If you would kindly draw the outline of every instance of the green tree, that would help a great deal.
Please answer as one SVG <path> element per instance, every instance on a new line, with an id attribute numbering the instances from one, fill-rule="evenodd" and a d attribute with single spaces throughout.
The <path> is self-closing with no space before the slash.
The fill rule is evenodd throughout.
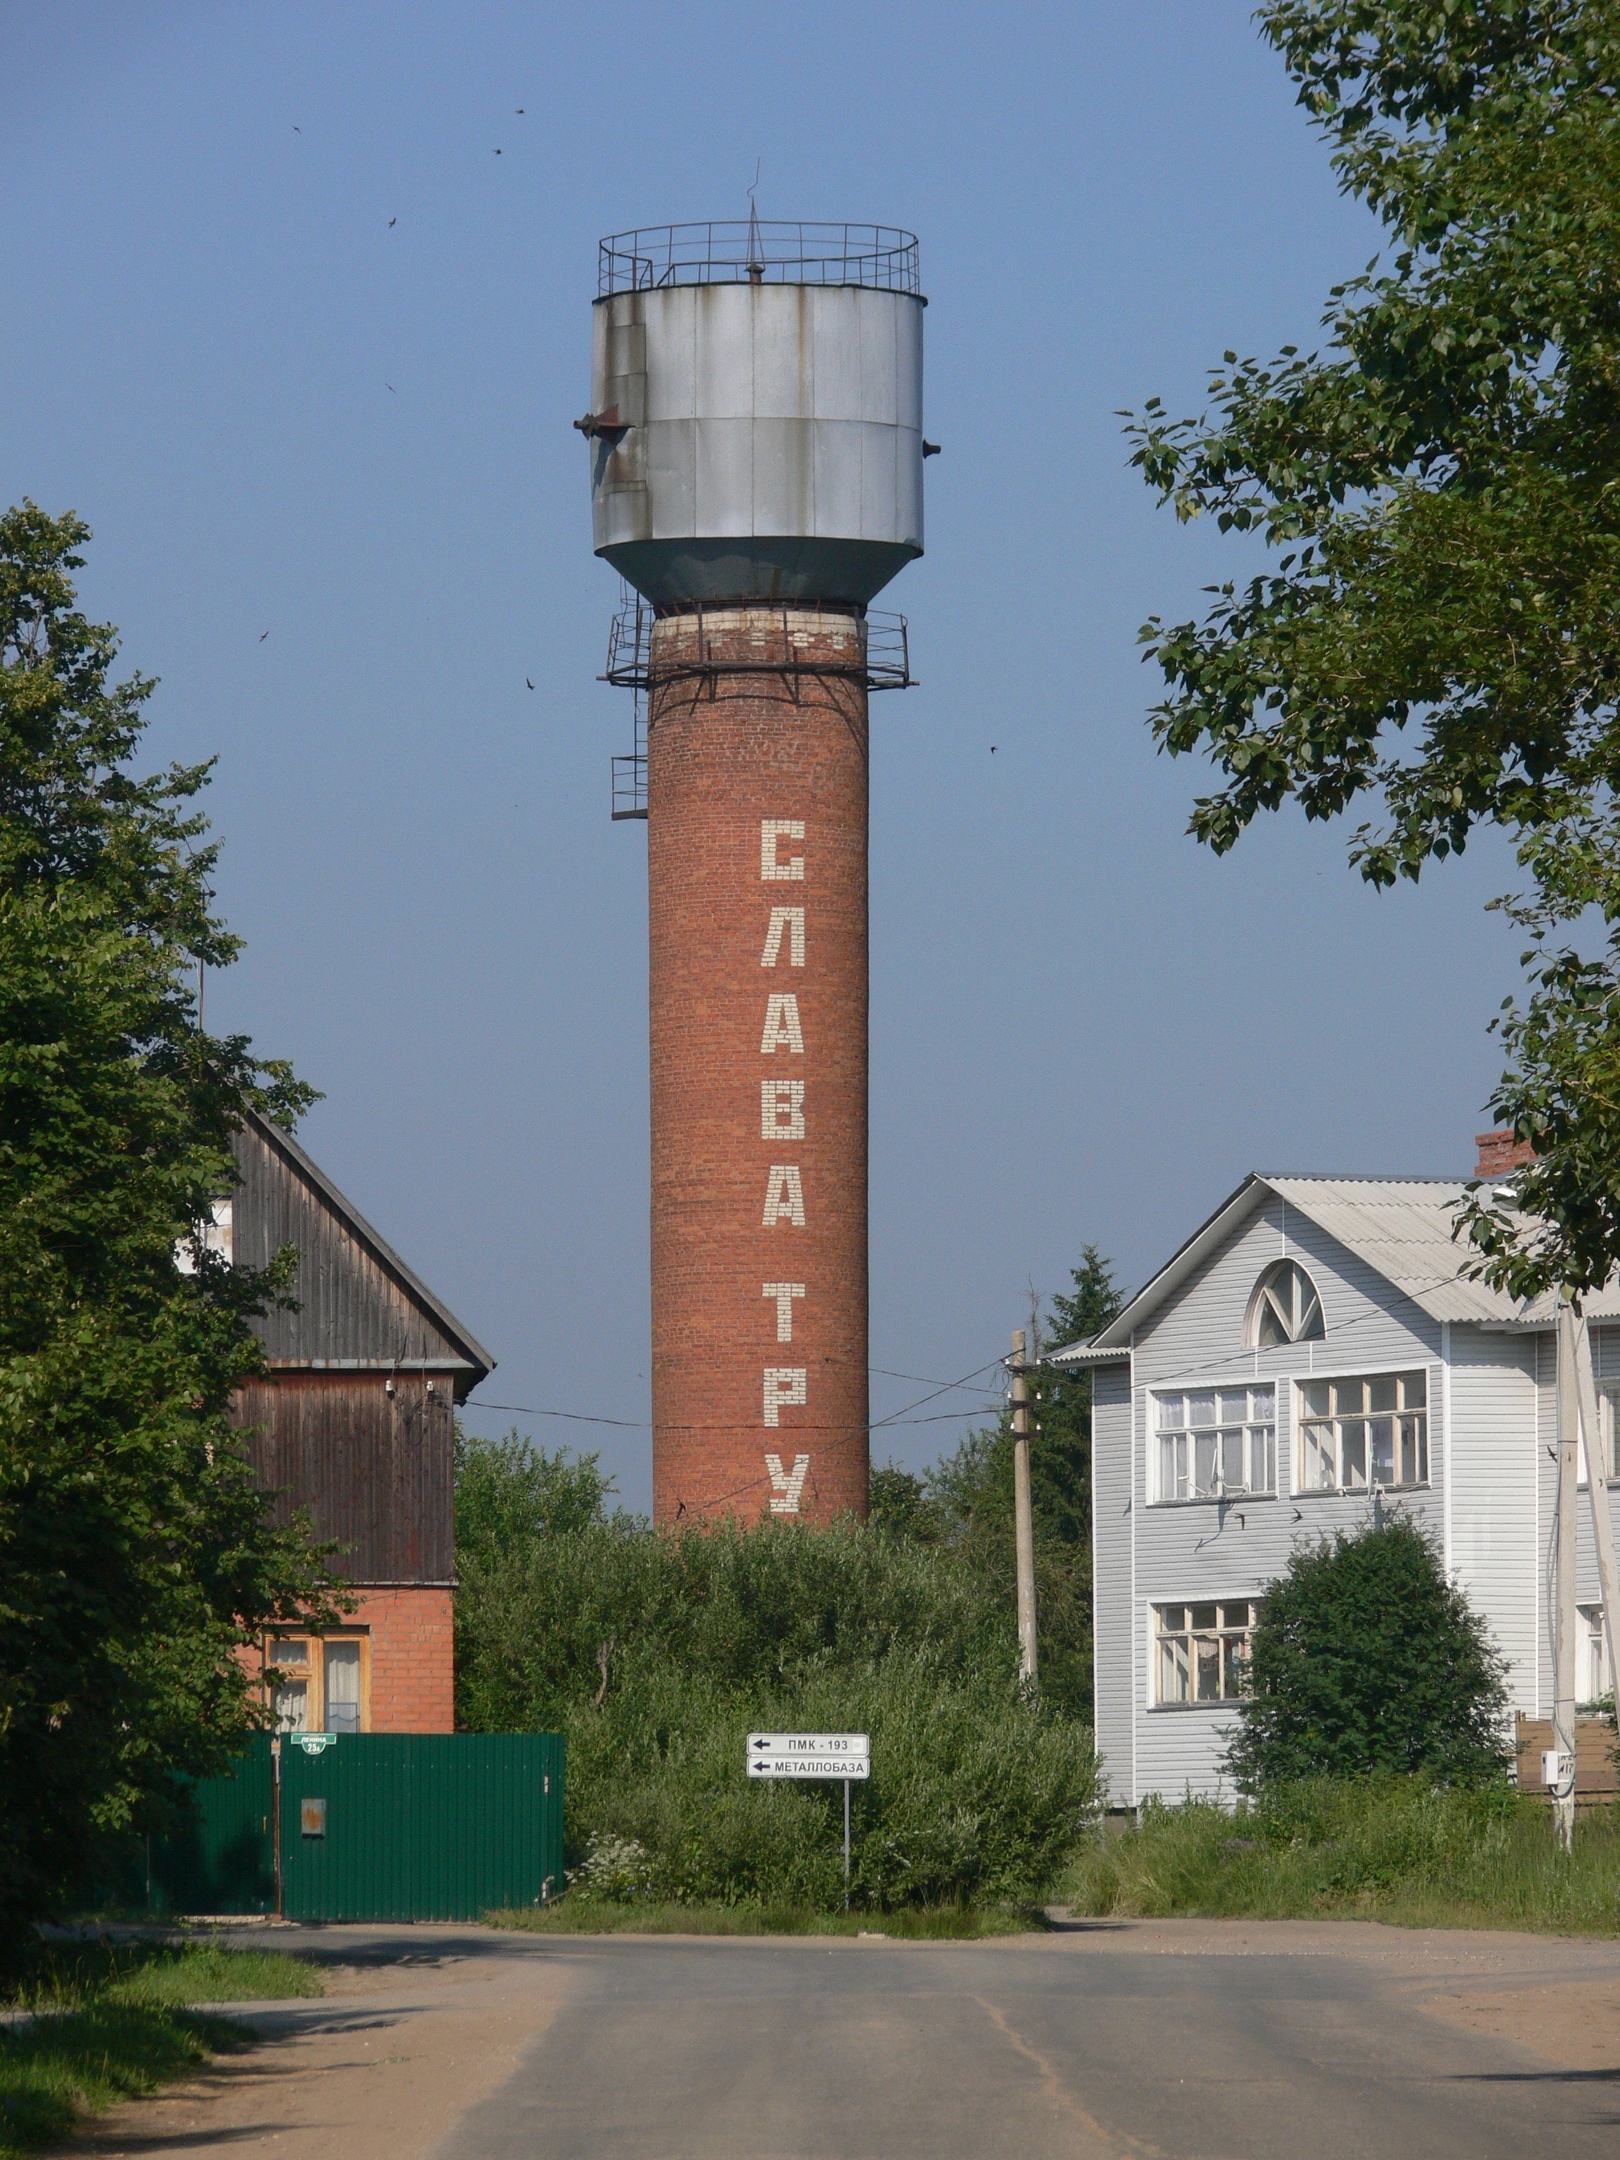
<path id="1" fill-rule="evenodd" d="M 1261 362 L 1226 353 L 1204 417 L 1172 421 L 1156 399 L 1129 426 L 1142 476 L 1185 519 L 1211 514 L 1222 532 L 1256 536 L 1276 557 L 1267 571 L 1217 587 L 1204 620 L 1142 631 L 1170 689 L 1152 724 L 1171 754 L 1206 751 L 1225 783 L 1196 804 L 1190 830 L 1220 853 L 1253 818 L 1293 797 L 1313 819 L 1375 802 L 1379 820 L 1356 829 L 1351 860 L 1379 887 L 1461 849 L 1481 822 L 1507 835 L 1530 882 L 1501 904 L 1529 931 L 1527 1004 L 1503 1008 L 1509 1060 L 1492 1108 L 1537 1150 L 1513 1215 L 1477 1198 L 1465 1220 L 1487 1277 L 1516 1293 L 1602 1283 L 1620 1259 L 1620 732 L 1620 119 L 1620 5 L 1600 0 L 1269 0 L 1257 15 L 1327 143 L 1343 190 L 1367 203 L 1388 230 L 1393 254 L 1332 290 L 1322 350 Z M 1609 935 L 1595 955 L 1557 936 L 1595 908 Z"/>
<path id="2" fill-rule="evenodd" d="M 1077 1716 L 1089 1716 L 1092 1700 L 1091 1375 L 1038 1359 L 1032 1375 L 1031 1502 L 1035 1534 L 1038 1660 L 1041 1689 Z M 879 1494 L 880 1518 L 908 1535 L 950 1545 L 978 1572 L 988 1595 L 1011 1608 L 1016 1598 L 1013 1516 L 1013 1452 L 1010 1414 L 1004 1412 L 995 1426 L 973 1430 L 909 1492 L 893 1481 L 909 1477 L 891 1466 Z M 1094 1336 L 1125 1302 L 1108 1261 L 1089 1243 L 1071 1274 L 1071 1291 L 1053 1296 L 1041 1338 L 1055 1347 Z"/>
<path id="3" fill-rule="evenodd" d="M 929 1495 L 927 1478 L 891 1462 L 872 1466 L 869 1485 L 868 1520 L 873 1529 L 895 1538 L 923 1544 L 938 1543 L 943 1527 L 938 1510 Z"/>
<path id="4" fill-rule="evenodd" d="M 1301 1549 L 1261 1598 L 1252 1642 L 1250 1699 L 1242 1705 L 1226 1762 L 1242 1791 L 1255 1793 L 1310 1778 L 1422 1772 L 1448 1783 L 1478 1784 L 1502 1773 L 1507 1757 L 1502 1665 L 1482 1621 L 1447 1577 L 1430 1543 L 1407 1517 L 1395 1516 Z"/>
<path id="5" fill-rule="evenodd" d="M 108 1835 L 158 1819 L 175 1774 L 218 1768 L 248 1720 L 246 1676 L 235 1654 L 264 1623 L 319 1608 L 316 1559 L 301 1528 L 272 1529 L 226 1418 L 230 1394 L 262 1361 L 247 1320 L 278 1290 L 278 1279 L 228 1267 L 193 1243 L 187 1273 L 175 1253 L 233 1181 L 229 1136 L 246 1102 L 286 1120 L 310 1099 L 284 1066 L 256 1063 L 243 1038 L 203 1038 L 193 997 L 198 964 L 227 965 L 237 945 L 210 912 L 203 820 L 186 810 L 207 768 L 130 777 L 150 681 L 109 682 L 115 634 L 75 610 L 72 579 L 88 529 L 25 504 L 0 516 L 0 1933 L 83 1892 Z"/>

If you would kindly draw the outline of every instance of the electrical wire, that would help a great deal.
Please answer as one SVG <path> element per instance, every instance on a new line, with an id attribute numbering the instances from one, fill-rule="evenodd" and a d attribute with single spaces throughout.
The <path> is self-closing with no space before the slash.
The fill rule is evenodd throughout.
<path id="1" fill-rule="evenodd" d="M 1302 1342 L 1283 1345 L 1249 1346 L 1193 1366 L 1177 1367 L 1173 1377 L 1176 1383 L 1207 1373 L 1216 1373 L 1237 1363 L 1253 1360 L 1261 1348 L 1295 1349 L 1336 1336 L 1350 1330 L 1386 1320 L 1388 1316 L 1380 1311 L 1370 1311 L 1330 1327 L 1325 1327 L 1321 1336 L 1306 1338 Z M 1418 1288 L 1438 1288 L 1454 1282 L 1455 1276 L 1438 1276 Z M 1067 1372 L 1089 1369 L 1079 1364 L 1072 1366 L 1060 1366 L 1059 1370 Z M 1415 1304 L 1416 1298 L 1412 1292 L 1404 1291 L 1400 1294 Z M 1298 1375 L 1277 1375 L 1282 1378 L 1298 1378 Z"/>
<path id="2" fill-rule="evenodd" d="M 937 1384 L 929 1394 L 864 1428 L 868 1433 L 894 1425 L 946 1422 L 973 1414 L 963 1409 L 920 1418 L 909 1415 L 940 1395 L 962 1388 L 1003 1361 L 994 1359 L 952 1382 Z M 462 1405 L 463 1413 L 486 1410 L 645 1431 L 654 1430 L 650 1421 L 635 1421 L 541 1407 L 484 1401 Z M 662 1423 L 657 1429 L 664 1432 L 739 1431 L 740 1420 L 705 1424 Z M 811 1424 L 794 1421 L 788 1432 L 847 1432 L 856 1429 L 844 1424 Z"/>

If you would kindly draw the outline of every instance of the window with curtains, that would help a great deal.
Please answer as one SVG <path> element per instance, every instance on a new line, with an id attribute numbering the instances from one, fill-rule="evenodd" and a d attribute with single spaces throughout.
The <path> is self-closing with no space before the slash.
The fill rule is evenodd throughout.
<path id="1" fill-rule="evenodd" d="M 1375 1487 L 1421 1486 L 1429 1481 L 1426 1373 L 1421 1371 L 1297 1382 L 1298 1481 L 1301 1492 L 1352 1492 Z"/>
<path id="2" fill-rule="evenodd" d="M 1154 1699 L 1157 1706 L 1168 1707 L 1242 1699 L 1248 1691 L 1247 1673 L 1255 1607 L 1249 1601 L 1167 1604 L 1154 1607 Z"/>
<path id="3" fill-rule="evenodd" d="M 266 1678 L 275 1729 L 284 1732 L 321 1731 L 354 1735 L 367 1729 L 368 1638 L 358 1633 L 323 1637 L 297 1636 L 273 1639 L 266 1648 Z"/>
<path id="4" fill-rule="evenodd" d="M 1270 1384 L 1159 1391 L 1153 1395 L 1157 1456 L 1154 1498 L 1159 1503 L 1275 1493 L 1276 1485 L 1276 1387 Z"/>

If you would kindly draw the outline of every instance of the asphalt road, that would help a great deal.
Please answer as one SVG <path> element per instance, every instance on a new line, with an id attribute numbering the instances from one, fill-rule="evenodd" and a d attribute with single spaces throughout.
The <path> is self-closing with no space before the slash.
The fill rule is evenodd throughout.
<path id="1" fill-rule="evenodd" d="M 1242 2155 L 1245 2160 L 1337 2160 L 1354 2155 L 1521 2160 L 1532 2154 L 1615 2156 L 1620 2146 L 1620 2084 L 1505 2056 L 1502 2044 L 1411 2016 L 1377 1973 L 1332 1957 L 1061 1955 L 1046 1947 L 604 1942 L 578 1951 L 578 1983 L 544 2037 L 500 2090 L 472 2110 L 442 2149 L 444 2160 L 503 2160 L 532 2153 L 550 2160 L 717 2160 L 769 2154 L 777 2160 L 911 2160 L 911 2155 L 1073 2160 L 1113 2154 Z"/>
<path id="2" fill-rule="evenodd" d="M 261 2144 L 288 2160 L 375 2154 L 445 2160 L 984 2160 L 1138 2160 L 1146 2154 L 1189 2160 L 1451 2160 L 1577 2160 L 1620 2152 L 1620 1945 L 1303 1924 L 1133 1924 L 971 1945 L 832 1939 L 715 1940 L 503 1936 L 480 1930 L 326 1928 L 264 1938 L 335 1962 L 333 1995 L 250 2014 L 267 2046 L 175 2099 L 123 2110 L 85 2145 L 98 2153 L 240 2154 Z"/>

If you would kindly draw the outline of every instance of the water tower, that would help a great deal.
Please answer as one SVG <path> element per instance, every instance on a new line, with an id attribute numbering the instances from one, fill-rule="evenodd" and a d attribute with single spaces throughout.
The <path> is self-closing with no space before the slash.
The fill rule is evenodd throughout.
<path id="1" fill-rule="evenodd" d="M 867 1076 L 869 692 L 910 682 L 904 621 L 868 613 L 870 600 L 923 548 L 922 299 L 914 236 L 884 227 L 749 221 L 631 231 L 600 243 L 590 411 L 576 424 L 589 440 L 595 547 L 628 587 L 610 639 L 607 679 L 637 691 L 635 755 L 615 761 L 615 815 L 647 819 L 650 962 L 653 1507 L 659 1523 L 865 1514 L 868 1488 Z"/>

